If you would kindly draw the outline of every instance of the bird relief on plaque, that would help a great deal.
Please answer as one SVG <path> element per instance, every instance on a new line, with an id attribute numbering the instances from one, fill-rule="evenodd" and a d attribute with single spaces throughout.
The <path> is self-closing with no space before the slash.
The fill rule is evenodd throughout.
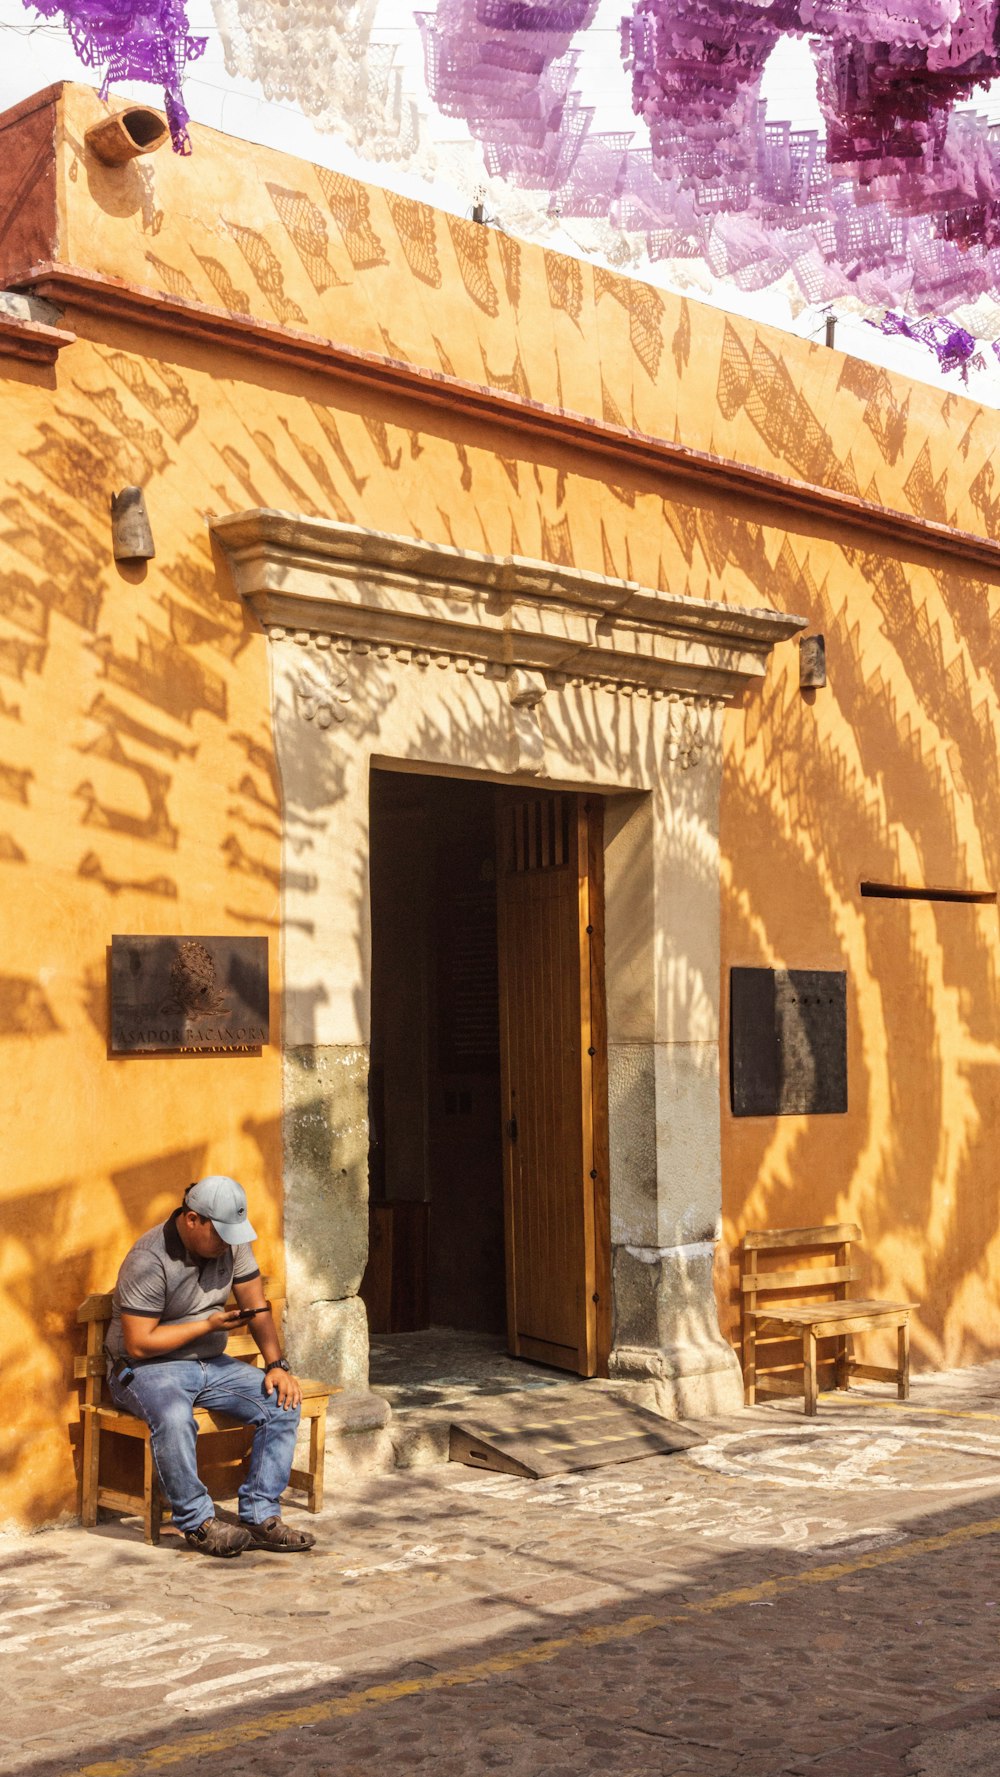
<path id="1" fill-rule="evenodd" d="M 179 1052 L 212 1053 L 256 1053 L 269 1041 L 267 938 L 147 936 L 113 936 L 111 948 L 111 990 L 110 1049 L 115 1054 Z"/>

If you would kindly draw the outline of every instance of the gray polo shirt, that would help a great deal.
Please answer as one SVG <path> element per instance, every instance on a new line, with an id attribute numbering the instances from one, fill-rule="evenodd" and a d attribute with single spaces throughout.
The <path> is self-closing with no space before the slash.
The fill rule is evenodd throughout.
<path id="1" fill-rule="evenodd" d="M 167 1323 L 200 1320 L 224 1308 L 234 1283 L 244 1283 L 260 1275 L 250 1243 L 227 1248 L 219 1258 L 202 1259 L 186 1250 L 176 1226 L 179 1209 L 163 1224 L 143 1235 L 132 1247 L 121 1265 L 112 1299 L 112 1317 L 107 1330 L 106 1349 L 111 1359 L 124 1355 L 121 1316 L 122 1312 Z M 223 1354 L 227 1341 L 226 1332 L 206 1333 L 158 1358 L 140 1360 L 146 1362 L 210 1358 Z"/>

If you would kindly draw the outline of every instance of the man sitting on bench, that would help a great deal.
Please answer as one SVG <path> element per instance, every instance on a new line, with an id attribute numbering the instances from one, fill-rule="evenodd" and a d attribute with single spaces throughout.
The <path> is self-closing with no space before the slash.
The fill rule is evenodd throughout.
<path id="1" fill-rule="evenodd" d="M 113 1295 L 107 1342 L 110 1392 L 116 1406 L 147 1422 L 160 1486 L 189 1545 L 210 1556 L 236 1557 L 249 1547 L 293 1553 L 311 1548 L 316 1538 L 282 1522 L 279 1499 L 288 1484 L 300 1416 L 301 1390 L 284 1357 L 251 1245 L 257 1237 L 247 1217 L 247 1199 L 241 1186 L 228 1176 L 211 1175 L 188 1187 L 181 1208 L 135 1243 L 122 1263 Z M 195 1406 L 221 1412 L 255 1428 L 248 1474 L 239 1491 L 239 1526 L 218 1519 L 196 1466 Z M 229 1331 L 248 1324 L 264 1359 L 264 1370 L 224 1354 Z M 238 1307 L 225 1307 L 232 1289 Z"/>

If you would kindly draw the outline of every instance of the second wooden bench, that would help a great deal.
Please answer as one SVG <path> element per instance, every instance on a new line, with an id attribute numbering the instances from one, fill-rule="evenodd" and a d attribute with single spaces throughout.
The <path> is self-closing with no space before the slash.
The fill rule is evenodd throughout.
<path id="1" fill-rule="evenodd" d="M 847 1390 L 851 1376 L 895 1383 L 900 1400 L 909 1397 L 909 1315 L 917 1304 L 851 1298 L 850 1289 L 861 1277 L 851 1258 L 851 1248 L 862 1236 L 855 1224 L 800 1229 L 747 1231 L 742 1242 L 741 1286 L 743 1369 L 746 1404 L 753 1404 L 760 1396 L 804 1396 L 806 1415 L 818 1413 L 818 1340 L 835 1339 L 835 1384 Z M 861 1362 L 853 1356 L 853 1334 L 886 1329 L 896 1331 L 897 1361 L 895 1367 Z M 788 1375 L 799 1363 L 781 1362 L 758 1373 L 758 1341 L 773 1343 L 801 1339 L 803 1381 Z"/>

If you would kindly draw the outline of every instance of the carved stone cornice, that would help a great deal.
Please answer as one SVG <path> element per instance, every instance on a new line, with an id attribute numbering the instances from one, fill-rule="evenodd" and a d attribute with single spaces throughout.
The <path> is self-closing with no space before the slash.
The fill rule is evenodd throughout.
<path id="1" fill-rule="evenodd" d="M 265 628 L 334 636 L 373 650 L 443 657 L 506 679 L 511 669 L 544 674 L 547 684 L 577 680 L 613 689 L 729 700 L 763 677 L 771 648 L 806 627 L 807 619 L 766 608 L 749 609 L 657 591 L 587 571 L 512 556 L 496 557 L 369 530 L 340 522 L 256 509 L 212 520 L 212 534 L 229 559 L 235 592 L 250 605 Z"/>
<path id="2" fill-rule="evenodd" d="M 291 682 L 296 716 L 323 729 L 347 722 L 356 687 L 350 669 L 351 660 L 369 657 L 378 662 L 390 661 L 403 670 L 453 669 L 459 676 L 472 674 L 503 682 L 511 709 L 513 733 L 517 744 L 517 770 L 537 775 L 544 767 L 545 747 L 539 712 L 549 690 L 588 685 L 592 689 L 654 702 L 665 701 L 665 758 L 686 770 L 699 763 L 711 736 L 712 711 L 724 707 L 725 699 L 657 689 L 627 683 L 588 680 L 559 673 L 539 673 L 443 652 L 377 645 L 324 631 L 289 630 L 272 624 L 265 631 L 271 641 L 292 643 L 302 652 Z"/>

